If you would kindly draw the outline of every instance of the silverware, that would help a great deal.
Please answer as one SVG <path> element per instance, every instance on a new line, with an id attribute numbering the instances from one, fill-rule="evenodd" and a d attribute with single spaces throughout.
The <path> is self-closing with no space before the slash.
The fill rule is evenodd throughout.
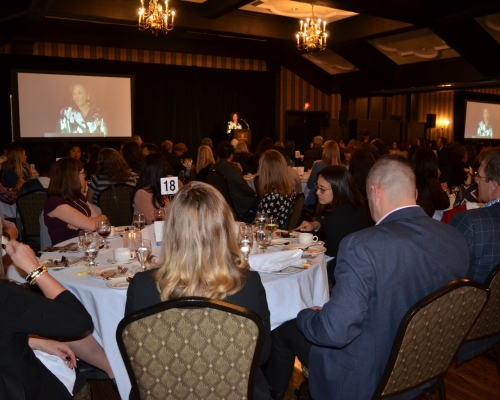
<path id="1" fill-rule="evenodd" d="M 126 267 L 124 268 L 120 271 L 119 275 L 121 275 L 125 274 L 128 270 L 128 268 Z"/>

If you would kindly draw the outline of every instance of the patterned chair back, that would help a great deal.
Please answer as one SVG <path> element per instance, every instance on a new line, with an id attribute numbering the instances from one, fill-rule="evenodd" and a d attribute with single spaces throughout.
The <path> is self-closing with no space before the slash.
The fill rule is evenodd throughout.
<path id="1" fill-rule="evenodd" d="M 500 263 L 490 273 L 484 284 L 490 289 L 490 295 L 487 303 L 467 336 L 466 342 L 474 341 L 500 334 Z"/>
<path id="2" fill-rule="evenodd" d="M 296 197 L 293 207 L 286 223 L 285 229 L 290 231 L 296 228 L 301 215 L 305 200 L 304 194 L 303 193 L 299 193 Z"/>
<path id="3" fill-rule="evenodd" d="M 101 208 L 102 214 L 106 215 L 112 226 L 116 226 L 131 225 L 133 217 L 132 204 L 132 194 L 134 190 L 134 187 L 124 184 L 116 184 L 104 190 L 99 194 L 98 201 L 98 206 Z"/>
<path id="4" fill-rule="evenodd" d="M 401 323 L 384 373 L 373 398 L 377 399 L 409 391 L 437 378 L 440 385 L 449 366 L 459 349 L 461 344 L 483 308 L 488 298 L 488 289 L 483 285 L 464 279 L 452 282 L 418 302 L 407 312 Z"/>
<path id="5" fill-rule="evenodd" d="M 40 228 L 39 217 L 43 210 L 47 197 L 47 192 L 33 192 L 22 196 L 17 199 L 17 209 L 19 213 L 23 227 L 23 241 L 27 244 L 30 240 L 30 238 L 40 238 Z"/>
<path id="6" fill-rule="evenodd" d="M 264 328 L 260 317 L 251 311 L 225 302 L 196 297 L 189 297 L 167 301 L 139 311 L 124 318 L 117 327 L 117 342 L 132 384 L 132 394 L 136 400 L 155 399 L 204 399 L 208 400 L 229 399 L 252 399 L 254 382 L 264 338 Z"/>

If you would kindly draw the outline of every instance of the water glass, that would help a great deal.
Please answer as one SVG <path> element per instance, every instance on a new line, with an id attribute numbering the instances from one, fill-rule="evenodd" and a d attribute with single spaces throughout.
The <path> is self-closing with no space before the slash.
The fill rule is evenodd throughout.
<path id="1" fill-rule="evenodd" d="M 81 259 L 82 261 L 87 262 L 89 261 L 88 257 L 87 248 L 86 246 L 92 241 L 93 237 L 93 232 L 89 230 L 79 230 L 79 236 L 78 234 L 79 240 L 79 246 L 82 250 L 84 254 L 84 255 Z"/>
<path id="2" fill-rule="evenodd" d="M 134 240 L 134 251 L 143 271 L 147 269 L 146 266 L 146 262 L 151 254 L 152 250 L 151 243 L 151 241 L 147 239 L 138 238 Z"/>
<path id="3" fill-rule="evenodd" d="M 93 237 L 92 241 L 87 245 L 87 250 L 89 262 L 88 264 L 90 269 L 91 268 L 96 267 L 97 263 L 94 261 L 97 256 L 99 252 L 100 242 L 98 238 L 94 237 Z"/>
<path id="4" fill-rule="evenodd" d="M 268 222 L 268 217 L 267 213 L 261 212 L 257 212 L 259 213 L 256 213 L 255 223 L 259 229 L 261 229 L 265 227 L 265 226 Z"/>
<path id="5" fill-rule="evenodd" d="M 253 246 L 253 234 L 248 235 L 242 234 L 240 233 L 237 237 L 238 247 L 239 245 L 240 250 L 244 256 L 245 260 L 248 260 L 248 257 L 252 250 Z"/>
<path id="6" fill-rule="evenodd" d="M 146 218 L 144 213 L 140 213 L 136 212 L 133 215 L 133 225 L 135 226 L 136 230 L 141 230 L 145 227 L 146 223 Z"/>
<path id="7" fill-rule="evenodd" d="M 253 226 L 249 224 L 241 224 L 239 227 L 239 234 L 240 234 L 244 236 L 253 236 Z"/>

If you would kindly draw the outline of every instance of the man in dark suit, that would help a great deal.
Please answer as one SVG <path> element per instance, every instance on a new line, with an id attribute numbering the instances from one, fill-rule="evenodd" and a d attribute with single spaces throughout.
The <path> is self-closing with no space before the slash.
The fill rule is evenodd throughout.
<path id="1" fill-rule="evenodd" d="M 172 151 L 173 149 L 173 144 L 171 141 L 165 140 L 162 144 L 163 155 L 164 155 L 166 159 L 168 164 L 173 169 L 173 175 L 178 176 L 182 171 L 186 171 L 186 167 L 182 163 L 180 159 L 176 153 Z"/>
<path id="2" fill-rule="evenodd" d="M 322 152 L 323 138 L 320 136 L 315 136 L 311 145 L 311 150 L 305 151 L 304 156 L 304 171 L 307 171 L 311 169 L 314 163 L 314 161 L 322 159 Z"/>
<path id="3" fill-rule="evenodd" d="M 225 176 L 228 185 L 230 194 L 234 204 L 237 213 L 241 215 L 247 215 L 251 209 L 255 209 L 257 207 L 258 203 L 255 191 L 250 187 L 243 177 L 242 171 L 236 164 L 231 162 L 235 151 L 234 147 L 229 142 L 223 141 L 218 146 L 216 152 L 219 158 L 219 162 L 215 163 L 214 170 Z"/>
<path id="4" fill-rule="evenodd" d="M 485 203 L 481 208 L 460 212 L 453 217 L 450 224 L 458 229 L 468 242 L 469 256 L 469 279 L 483 284 L 489 274 L 500 262 L 500 148 L 489 153 L 482 162 L 474 179 L 478 185 L 478 194 L 479 200 Z M 459 352 L 458 359 L 460 363 L 481 353 L 500 341 L 500 335 L 485 340 L 464 345 Z"/>
<path id="5" fill-rule="evenodd" d="M 314 399 L 371 399 L 382 376 L 400 323 L 403 317 L 416 302 L 453 280 L 465 277 L 468 269 L 466 244 L 463 237 L 455 228 L 431 219 L 416 203 L 416 178 L 411 168 L 405 160 L 397 156 L 386 156 L 379 160 L 371 170 L 367 179 L 367 188 L 370 210 L 376 226 L 359 231 L 344 238 L 340 245 L 335 273 L 336 283 L 331 294 L 331 300 L 323 306 L 302 310 L 295 320 L 289 321 L 273 331 L 273 348 L 267 371 L 268 381 L 275 397 L 280 398 L 287 389 L 295 355 L 308 367 L 311 394 Z M 421 390 L 417 389 L 402 398 L 414 398 Z"/>

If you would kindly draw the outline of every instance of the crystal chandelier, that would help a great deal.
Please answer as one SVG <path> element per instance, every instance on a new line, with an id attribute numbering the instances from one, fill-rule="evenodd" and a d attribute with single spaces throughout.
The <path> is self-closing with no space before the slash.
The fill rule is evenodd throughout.
<path id="1" fill-rule="evenodd" d="M 153 34 L 157 36 L 159 32 L 167 33 L 173 29 L 175 12 L 174 10 L 170 10 L 168 6 L 168 0 L 165 0 L 165 7 L 164 9 L 158 0 L 149 0 L 149 5 L 147 9 L 144 7 L 143 0 L 141 0 L 141 7 L 139 10 L 139 29 L 144 30 L 151 29 Z"/>
<path id="2" fill-rule="evenodd" d="M 321 22 L 321 19 L 316 20 L 314 17 L 314 5 L 312 5 L 312 13 L 311 18 L 307 18 L 305 24 L 303 20 L 300 21 L 300 31 L 296 34 L 297 44 L 297 48 L 300 50 L 305 50 L 311 53 L 315 51 L 325 50 L 327 46 L 326 45 L 328 34 L 325 30 L 326 26 L 326 21 Z"/>

